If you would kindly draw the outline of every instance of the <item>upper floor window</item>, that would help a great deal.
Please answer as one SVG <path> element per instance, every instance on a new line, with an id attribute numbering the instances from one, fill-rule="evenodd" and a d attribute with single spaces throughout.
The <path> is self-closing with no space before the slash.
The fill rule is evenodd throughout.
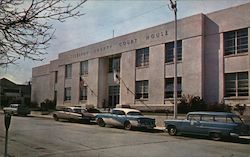
<path id="1" fill-rule="evenodd" d="M 120 57 L 115 57 L 113 58 L 109 58 L 109 72 L 113 72 L 114 70 L 118 72 L 120 71 Z"/>
<path id="2" fill-rule="evenodd" d="M 141 81 L 136 81 L 136 93 L 135 98 L 138 99 L 144 99 L 148 98 L 148 80 L 145 80 Z"/>
<path id="3" fill-rule="evenodd" d="M 59 82 L 58 81 L 58 71 L 55 71 L 55 83 Z"/>
<path id="4" fill-rule="evenodd" d="M 80 63 L 80 74 L 83 75 L 87 75 L 88 73 L 88 61 L 84 61 Z"/>
<path id="5" fill-rule="evenodd" d="M 67 101 L 67 100 L 71 100 L 71 87 L 66 87 L 68 88 L 65 88 L 64 96 L 64 100 Z"/>
<path id="6" fill-rule="evenodd" d="M 136 67 L 148 66 L 149 64 L 149 47 L 145 48 L 144 48 L 136 50 Z"/>
<path id="7" fill-rule="evenodd" d="M 174 96 L 174 78 L 166 78 L 165 81 L 165 98 L 173 98 Z M 182 79 L 181 77 L 177 77 L 177 97 L 181 97 L 182 93 Z"/>
<path id="8" fill-rule="evenodd" d="M 174 42 L 168 42 L 170 43 L 166 43 L 165 46 L 165 62 L 168 63 L 169 63 L 174 61 Z M 182 60 L 182 40 L 178 40 L 180 41 L 177 41 L 177 60 L 180 61 Z"/>
<path id="9" fill-rule="evenodd" d="M 80 89 L 80 100 L 87 100 L 87 86 L 82 86 Z"/>
<path id="10" fill-rule="evenodd" d="M 243 29 L 238 30 L 234 31 L 226 32 L 224 34 L 224 55 L 229 55 L 241 53 L 248 52 L 248 28 Z"/>
<path id="11" fill-rule="evenodd" d="M 67 64 L 69 65 L 65 65 L 65 77 L 67 78 L 71 78 L 72 76 L 72 64 Z"/>
<path id="12" fill-rule="evenodd" d="M 225 74 L 225 97 L 234 97 L 243 96 L 247 96 L 249 95 L 248 82 L 248 72 L 240 72 L 236 73 L 229 73 Z"/>

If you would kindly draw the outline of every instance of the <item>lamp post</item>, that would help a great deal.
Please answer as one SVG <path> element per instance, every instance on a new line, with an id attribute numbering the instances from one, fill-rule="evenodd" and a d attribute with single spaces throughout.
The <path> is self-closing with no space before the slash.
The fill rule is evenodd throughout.
<path id="1" fill-rule="evenodd" d="M 173 0 L 170 0 L 171 6 L 171 8 L 174 12 L 175 17 L 174 26 L 175 33 L 174 38 L 174 117 L 176 120 L 177 116 L 177 4 L 176 0 L 173 3 Z"/>

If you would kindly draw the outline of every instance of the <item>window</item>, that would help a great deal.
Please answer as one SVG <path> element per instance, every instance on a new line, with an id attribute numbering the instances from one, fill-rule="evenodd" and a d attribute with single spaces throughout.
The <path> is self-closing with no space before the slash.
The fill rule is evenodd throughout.
<path id="1" fill-rule="evenodd" d="M 55 83 L 57 83 L 58 79 L 58 71 L 55 71 Z"/>
<path id="2" fill-rule="evenodd" d="M 135 99 L 144 99 L 148 98 L 148 80 L 144 80 L 142 81 L 136 81 L 136 94 Z"/>
<path id="3" fill-rule="evenodd" d="M 136 67 L 148 66 L 149 64 L 149 48 L 147 47 L 148 48 L 144 48 L 136 50 Z"/>
<path id="4" fill-rule="evenodd" d="M 113 58 L 109 58 L 109 72 L 113 72 L 115 69 L 118 73 L 120 70 L 120 57 L 117 57 Z"/>
<path id="5" fill-rule="evenodd" d="M 65 88 L 64 96 L 64 100 L 67 101 L 67 100 L 71 100 L 71 87 L 66 87 L 68 88 Z"/>
<path id="6" fill-rule="evenodd" d="M 87 86 L 82 86 L 80 89 L 80 100 L 87 100 Z"/>
<path id="7" fill-rule="evenodd" d="M 229 73 L 225 74 L 225 97 L 234 97 L 243 96 L 247 96 L 249 95 L 248 84 L 248 72 L 240 72 L 236 73 Z"/>
<path id="8" fill-rule="evenodd" d="M 192 114 L 190 115 L 189 115 L 187 119 L 191 121 L 200 121 L 201 120 L 201 116 L 200 115 L 196 115 Z"/>
<path id="9" fill-rule="evenodd" d="M 71 78 L 72 76 L 72 64 L 69 64 L 65 66 L 65 77 L 67 78 Z"/>
<path id="10" fill-rule="evenodd" d="M 88 73 L 88 61 L 84 61 L 80 63 L 80 74 L 83 75 L 87 75 Z"/>
<path id="11" fill-rule="evenodd" d="M 165 81 L 165 98 L 173 98 L 174 96 L 174 78 L 166 78 Z M 177 77 L 177 97 L 181 97 L 182 93 L 182 79 L 181 77 Z"/>
<path id="12" fill-rule="evenodd" d="M 112 114 L 121 115 L 125 115 L 125 112 L 120 110 L 114 110 L 113 109 Z"/>
<path id="13" fill-rule="evenodd" d="M 170 43 L 166 43 L 165 46 L 165 62 L 168 63 L 169 63 L 174 61 L 174 42 L 168 42 Z M 180 61 L 182 60 L 182 40 L 178 40 L 180 41 L 177 41 L 177 60 Z"/>
<path id="14" fill-rule="evenodd" d="M 224 35 L 224 53 L 225 55 L 229 55 L 241 53 L 248 52 L 248 28 L 246 28 L 244 29 L 237 30 L 235 31 L 225 32 Z"/>

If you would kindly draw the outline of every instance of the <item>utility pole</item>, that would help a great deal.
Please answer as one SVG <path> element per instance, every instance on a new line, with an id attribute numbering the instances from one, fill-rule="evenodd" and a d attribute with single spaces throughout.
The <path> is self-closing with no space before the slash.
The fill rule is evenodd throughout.
<path id="1" fill-rule="evenodd" d="M 175 33 L 174 38 L 174 117 L 176 120 L 177 116 L 177 4 L 176 0 L 173 3 L 173 0 L 170 0 L 172 12 L 173 10 L 174 12 L 175 17 L 174 26 Z"/>

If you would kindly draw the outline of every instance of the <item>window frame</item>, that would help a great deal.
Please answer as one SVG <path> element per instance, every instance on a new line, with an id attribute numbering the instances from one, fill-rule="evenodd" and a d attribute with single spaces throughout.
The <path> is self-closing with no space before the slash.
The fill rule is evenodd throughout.
<path id="1" fill-rule="evenodd" d="M 174 61 L 174 41 L 170 42 L 169 42 L 165 44 L 165 63 L 173 63 Z M 182 61 L 182 40 L 178 40 L 177 43 L 177 61 L 180 61 L 178 62 Z"/>
<path id="2" fill-rule="evenodd" d="M 164 98 L 166 99 L 170 99 L 174 98 L 174 78 L 172 77 L 170 78 L 165 78 L 165 83 L 164 94 Z M 182 77 L 177 77 L 177 98 L 181 98 L 182 94 Z M 168 90 L 168 83 L 166 82 L 172 82 L 170 86 L 172 85 L 171 89 Z"/>
<path id="3" fill-rule="evenodd" d="M 149 47 L 144 47 L 146 48 L 137 49 L 136 52 L 136 67 L 148 67 L 149 65 Z"/>
<path id="4" fill-rule="evenodd" d="M 70 101 L 71 100 L 71 87 L 65 87 L 65 89 L 64 89 L 64 101 Z M 68 93 L 68 92 L 70 92 Z M 68 94 L 69 94 L 69 95 Z"/>
<path id="5" fill-rule="evenodd" d="M 87 86 L 83 86 L 81 87 L 80 88 L 80 95 L 78 96 L 80 96 L 79 100 L 82 101 L 87 100 L 88 96 L 88 91 Z"/>
<path id="6" fill-rule="evenodd" d="M 224 33 L 224 56 L 228 56 L 233 55 L 243 54 L 248 52 L 248 28 L 245 28 L 241 29 L 231 31 L 225 32 Z"/>
<path id="7" fill-rule="evenodd" d="M 111 57 L 113 58 L 109 58 L 109 73 L 111 73 L 115 71 L 118 72 L 120 72 L 120 57 Z"/>
<path id="8" fill-rule="evenodd" d="M 135 99 L 148 99 L 149 97 L 149 81 L 147 80 L 143 80 L 139 81 L 136 81 L 135 86 Z"/>
<path id="9" fill-rule="evenodd" d="M 68 64 L 66 65 L 65 66 L 65 78 L 70 79 L 68 78 L 72 78 L 72 64 Z"/>
<path id="10" fill-rule="evenodd" d="M 80 75 L 88 75 L 88 70 L 89 72 L 88 67 L 88 60 L 86 61 L 81 61 L 80 64 Z"/>
<path id="11" fill-rule="evenodd" d="M 225 98 L 238 97 L 248 97 L 249 95 L 249 83 L 248 72 L 237 72 L 233 73 L 225 73 L 224 76 L 224 96 Z M 240 80 L 241 75 L 246 75 L 241 79 Z M 242 84 L 246 84 L 246 86 L 242 86 Z M 231 79 L 227 79 L 230 77 L 231 77 Z M 239 91 L 242 90 L 243 90 L 243 92 Z M 242 82 L 244 83 L 241 83 Z M 241 86 L 243 87 L 240 87 Z M 231 94 L 232 93 L 234 94 Z"/>

